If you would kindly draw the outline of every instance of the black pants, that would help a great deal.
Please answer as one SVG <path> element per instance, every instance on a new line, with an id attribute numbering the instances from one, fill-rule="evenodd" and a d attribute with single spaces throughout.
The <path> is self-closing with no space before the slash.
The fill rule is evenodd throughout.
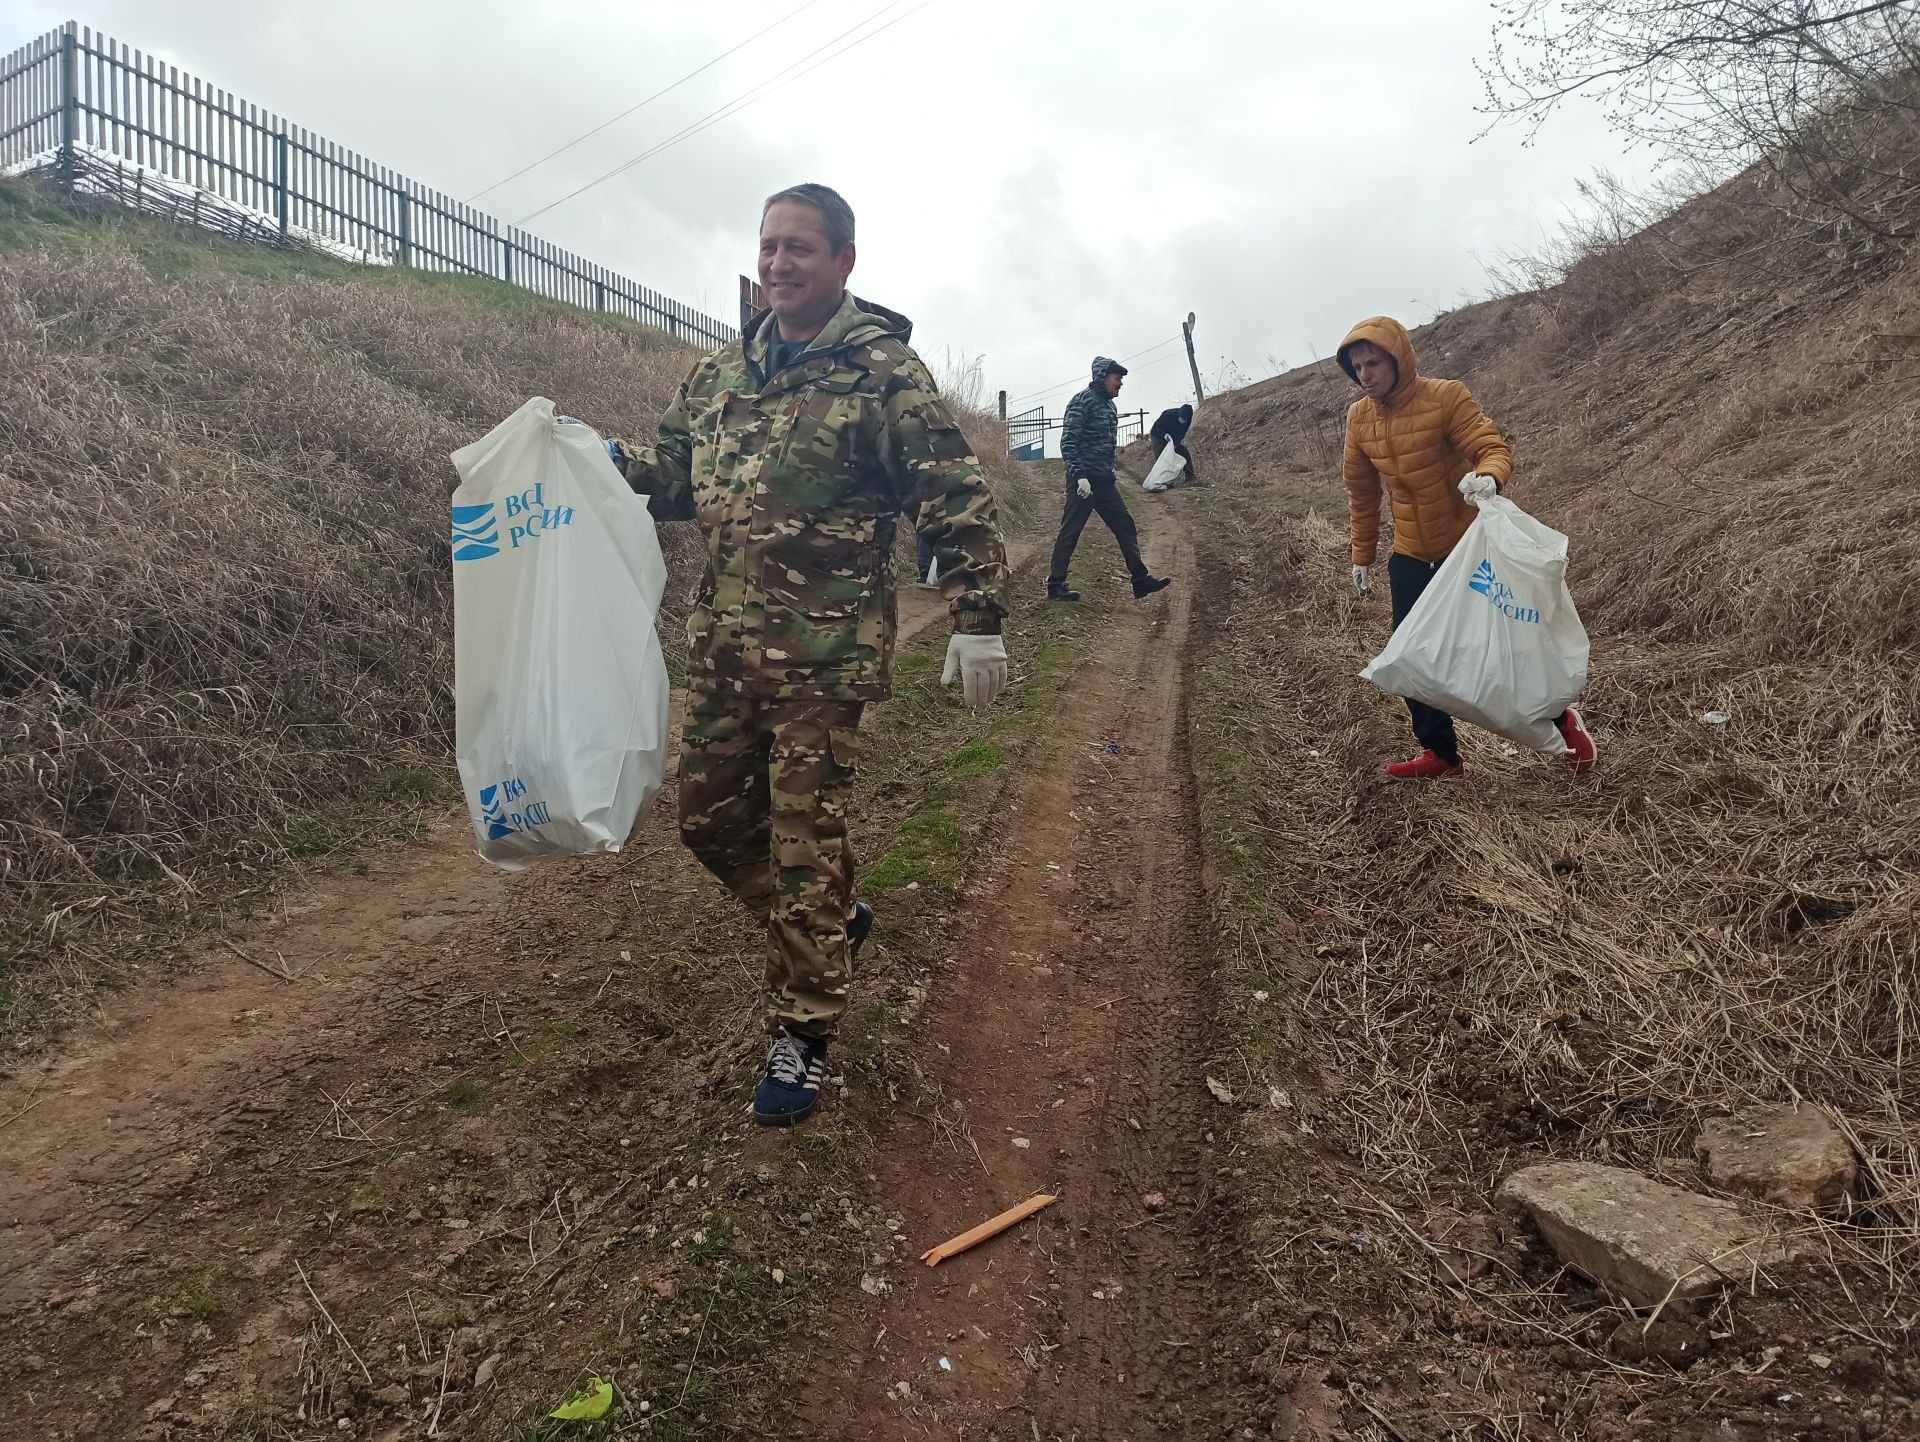
<path id="1" fill-rule="evenodd" d="M 1406 619 L 1443 562 L 1429 562 L 1394 552 L 1389 558 L 1388 567 L 1393 624 L 1396 629 Z M 1411 698 L 1405 698 L 1411 715 L 1413 731 L 1419 743 L 1449 763 L 1459 762 L 1458 742 L 1453 718 L 1446 713 Z M 1565 719 L 1564 711 L 1555 721 L 1560 725 Z"/>
<path id="2" fill-rule="evenodd" d="M 1090 476 L 1092 494 L 1086 498 L 1079 495 L 1077 481 L 1067 480 L 1064 514 L 1052 556 L 1048 585 L 1057 588 L 1064 585 L 1071 560 L 1088 519 L 1096 510 L 1113 533 L 1134 581 L 1141 584 L 1150 575 L 1140 554 L 1136 525 L 1122 498 L 1115 477 L 1110 474 Z"/>
<path id="3" fill-rule="evenodd" d="M 1393 625 L 1396 629 L 1404 622 L 1441 565 L 1394 552 L 1389 558 L 1388 567 Z M 1452 765 L 1460 760 L 1454 719 L 1446 713 L 1411 698 L 1406 698 L 1416 738 L 1422 746 Z"/>

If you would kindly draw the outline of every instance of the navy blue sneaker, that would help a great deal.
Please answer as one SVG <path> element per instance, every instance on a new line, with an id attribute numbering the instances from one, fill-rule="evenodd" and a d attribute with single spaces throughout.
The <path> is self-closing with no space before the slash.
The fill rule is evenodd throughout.
<path id="1" fill-rule="evenodd" d="M 856 901 L 853 911 L 847 920 L 845 929 L 851 957 L 855 958 L 870 935 L 875 921 L 875 914 L 871 906 L 862 901 Z"/>
<path id="2" fill-rule="evenodd" d="M 756 1090 L 753 1103 L 753 1116 L 760 1124 L 772 1126 L 790 1125 L 805 1118 L 817 1108 L 826 1072 L 827 1042 L 782 1031 L 772 1043 L 766 1073 Z"/>

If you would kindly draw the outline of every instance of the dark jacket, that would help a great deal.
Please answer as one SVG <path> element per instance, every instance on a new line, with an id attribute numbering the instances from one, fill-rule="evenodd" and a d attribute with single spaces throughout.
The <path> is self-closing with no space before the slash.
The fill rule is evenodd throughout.
<path id="1" fill-rule="evenodd" d="M 1193 408 L 1190 404 L 1164 410 L 1154 422 L 1149 434 L 1156 449 L 1160 448 L 1168 439 L 1178 443 L 1183 441 L 1192 423 Z"/>
<path id="2" fill-rule="evenodd" d="M 1104 381 L 1111 374 L 1126 375 L 1125 368 L 1109 358 L 1096 356 L 1091 365 L 1091 384 L 1068 402 L 1063 425 L 1061 448 L 1069 479 L 1114 475 L 1118 422 L 1117 404 L 1106 392 Z"/>

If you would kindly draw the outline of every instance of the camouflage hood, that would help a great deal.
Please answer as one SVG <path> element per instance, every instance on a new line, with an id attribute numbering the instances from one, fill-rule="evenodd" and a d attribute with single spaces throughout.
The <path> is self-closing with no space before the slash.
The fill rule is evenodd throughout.
<path id="1" fill-rule="evenodd" d="M 911 339 L 912 323 L 907 317 L 848 293 L 843 296 L 842 305 L 789 371 L 797 381 L 804 367 L 815 360 L 855 346 L 868 345 L 888 337 L 906 346 Z M 771 311 L 762 311 L 752 319 L 742 341 L 749 372 L 763 389 L 772 378 L 768 373 L 768 357 L 775 326 Z"/>

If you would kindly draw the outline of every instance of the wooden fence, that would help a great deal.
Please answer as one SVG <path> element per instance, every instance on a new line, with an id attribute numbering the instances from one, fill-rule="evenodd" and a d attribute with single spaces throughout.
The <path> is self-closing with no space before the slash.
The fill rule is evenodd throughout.
<path id="1" fill-rule="evenodd" d="M 491 277 L 548 297 L 651 324 L 693 344 L 715 348 L 736 338 L 735 328 L 435 191 L 98 33 L 70 22 L 0 59 L 0 172 L 47 164 L 73 182 L 82 152 L 106 155 L 271 220 L 281 236 L 310 236 L 372 261 Z"/>

